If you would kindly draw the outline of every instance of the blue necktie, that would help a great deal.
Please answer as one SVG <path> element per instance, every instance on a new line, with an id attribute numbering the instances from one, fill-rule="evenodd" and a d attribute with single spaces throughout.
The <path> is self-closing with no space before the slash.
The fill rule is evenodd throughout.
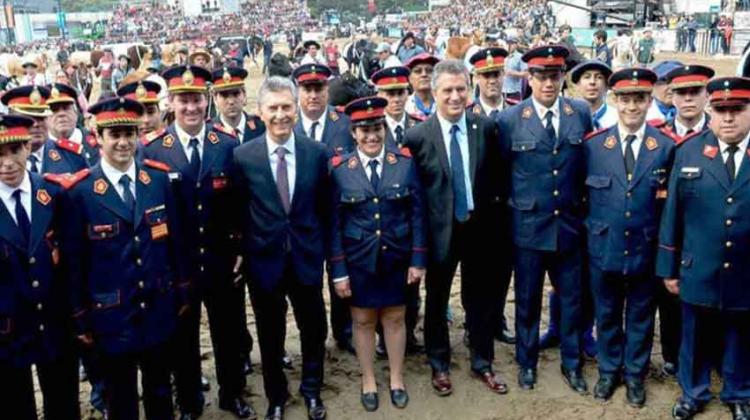
<path id="1" fill-rule="evenodd" d="M 493 121 L 496 120 L 499 113 L 499 110 L 495 109 L 493 109 L 490 113 L 489 115 L 490 117 Z"/>
<path id="2" fill-rule="evenodd" d="M 553 123 L 553 113 L 550 109 L 546 114 L 545 119 L 545 128 L 548 135 L 551 140 L 555 143 L 557 142 L 557 138 Z"/>
<path id="3" fill-rule="evenodd" d="M 21 195 L 22 191 L 18 189 L 13 192 L 13 197 L 16 201 L 15 208 L 16 221 L 19 228 L 25 241 L 25 245 L 29 243 L 31 224 L 28 215 L 22 204 L 21 199 Z"/>
<path id="4" fill-rule="evenodd" d="M 458 135 L 459 129 L 458 125 L 452 125 L 450 132 L 451 136 L 450 147 L 450 164 L 452 172 L 452 180 L 454 196 L 454 217 L 460 222 L 464 222 L 469 219 L 468 208 L 467 193 L 465 179 L 465 174 L 461 150 L 459 144 Z"/>
<path id="5" fill-rule="evenodd" d="M 135 198 L 130 188 L 130 179 L 127 175 L 123 174 L 118 182 L 122 186 L 123 190 L 122 198 L 125 205 L 131 213 L 134 213 L 135 207 Z"/>
<path id="6" fill-rule="evenodd" d="M 377 171 L 378 164 L 379 162 L 375 159 L 369 161 L 368 165 L 370 169 L 371 172 L 370 179 L 371 184 L 374 190 L 377 192 L 380 180 Z"/>
<path id="7" fill-rule="evenodd" d="M 196 138 L 192 138 L 189 142 L 189 147 L 192 151 L 189 164 L 190 171 L 194 178 L 194 179 L 198 179 L 200 174 L 201 160 L 199 152 L 199 143 Z"/>

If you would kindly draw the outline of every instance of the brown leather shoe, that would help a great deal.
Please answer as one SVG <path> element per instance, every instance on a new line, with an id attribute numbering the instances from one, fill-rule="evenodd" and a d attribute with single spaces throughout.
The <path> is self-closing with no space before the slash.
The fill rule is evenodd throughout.
<path id="1" fill-rule="evenodd" d="M 508 394 L 508 388 L 507 384 L 502 381 L 496 374 L 490 371 L 487 371 L 483 373 L 473 372 L 474 376 L 477 378 L 491 391 L 498 394 Z"/>
<path id="2" fill-rule="evenodd" d="M 451 394 L 453 390 L 452 385 L 450 378 L 450 374 L 447 372 L 434 372 L 432 376 L 432 385 L 435 392 L 438 396 L 447 396 Z"/>

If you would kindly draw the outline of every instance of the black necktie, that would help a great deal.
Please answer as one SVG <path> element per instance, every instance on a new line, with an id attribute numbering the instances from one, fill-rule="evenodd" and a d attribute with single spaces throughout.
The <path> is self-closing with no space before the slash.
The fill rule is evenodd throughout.
<path id="1" fill-rule="evenodd" d="M 553 123 L 553 112 L 550 110 L 546 112 L 545 119 L 545 125 L 546 131 L 550 139 L 556 144 L 557 138 Z"/>
<path id="2" fill-rule="evenodd" d="M 396 138 L 396 142 L 399 147 L 401 147 L 403 143 L 403 129 L 400 125 L 395 128 Z"/>
<path id="3" fill-rule="evenodd" d="M 734 156 L 739 149 L 738 145 L 729 145 L 727 148 L 728 157 L 725 163 L 726 168 L 729 179 L 733 182 L 735 178 L 736 168 Z"/>
<path id="4" fill-rule="evenodd" d="M 21 197 L 22 190 L 18 189 L 13 192 L 13 197 L 16 201 L 15 205 L 15 209 L 16 221 L 18 226 L 21 231 L 26 244 L 28 244 L 30 235 L 30 221 L 27 213 L 25 209 L 22 204 Z"/>
<path id="5" fill-rule="evenodd" d="M 685 137 L 686 137 L 694 133 L 694 130 L 692 128 L 688 129 L 685 133 Z"/>
<path id="6" fill-rule="evenodd" d="M 626 146 L 624 155 L 626 172 L 628 181 L 630 181 L 632 177 L 634 171 L 635 165 L 635 156 L 632 147 L 633 142 L 636 140 L 636 136 L 631 134 L 626 136 L 625 140 Z"/>
<path id="7" fill-rule="evenodd" d="M 30 172 L 33 173 L 37 173 L 39 172 L 38 165 L 39 160 L 37 156 L 33 154 L 29 156 L 30 166 Z"/>
<path id="8" fill-rule="evenodd" d="M 118 183 L 122 186 L 123 190 L 122 195 L 122 199 L 125 205 L 132 214 L 135 209 L 135 198 L 130 188 L 131 179 L 125 174 L 123 174 L 120 179 Z"/>
<path id="9" fill-rule="evenodd" d="M 495 109 L 493 109 L 490 113 L 489 115 L 492 120 L 496 120 L 498 113 L 499 115 L 499 110 Z"/>
<path id="10" fill-rule="evenodd" d="M 201 161 L 199 150 L 199 141 L 195 138 L 190 139 L 188 147 L 192 150 L 189 164 L 191 174 L 193 175 L 193 178 L 197 179 L 200 173 Z"/>
<path id="11" fill-rule="evenodd" d="M 377 192 L 378 188 L 380 180 L 379 176 L 377 172 L 377 168 L 379 163 L 376 159 L 373 159 L 369 161 L 368 165 L 370 169 L 371 172 L 370 177 L 370 181 L 373 188 Z"/>
<path id="12" fill-rule="evenodd" d="M 450 164 L 452 171 L 452 181 L 454 196 L 454 216 L 460 222 L 465 222 L 468 218 L 468 208 L 467 191 L 465 181 L 465 175 L 461 150 L 458 139 L 458 135 L 459 129 L 458 125 L 452 125 L 450 132 L 451 136 L 450 147 Z"/>
<path id="13" fill-rule="evenodd" d="M 316 140 L 317 129 L 319 125 L 319 121 L 318 123 L 317 121 L 312 123 L 310 130 L 310 137 L 314 140 Z"/>
<path id="14" fill-rule="evenodd" d="M 276 171 L 276 177 L 277 189 L 279 193 L 284 211 L 289 214 L 291 201 L 288 177 L 287 164 L 285 157 L 287 150 L 283 147 L 278 147 L 275 152 L 277 155 L 278 159 Z"/>

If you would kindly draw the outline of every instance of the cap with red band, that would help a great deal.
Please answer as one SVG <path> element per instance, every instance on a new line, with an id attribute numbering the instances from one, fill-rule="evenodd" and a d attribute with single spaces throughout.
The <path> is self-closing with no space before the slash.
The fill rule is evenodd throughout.
<path id="1" fill-rule="evenodd" d="M 425 64 L 433 66 L 437 64 L 440 60 L 440 59 L 430 54 L 426 53 L 420 53 L 409 60 L 406 64 L 404 65 L 412 71 L 416 65 Z"/>
<path id="2" fill-rule="evenodd" d="M 106 99 L 97 103 L 89 108 L 88 112 L 95 116 L 97 126 L 101 128 L 106 128 L 120 126 L 138 126 L 144 113 L 143 105 L 138 101 L 126 98 L 121 97 Z"/>
<path id="3" fill-rule="evenodd" d="M 75 103 L 78 95 L 77 91 L 72 87 L 66 84 L 60 83 L 55 83 L 49 86 L 50 92 L 50 96 L 47 101 L 47 105 L 51 106 L 52 105 L 62 103 Z"/>
<path id="4" fill-rule="evenodd" d="M 750 78 L 740 77 L 723 77 L 711 80 L 707 85 L 706 89 L 709 95 L 709 101 L 712 106 L 723 106 L 744 105 L 750 103 Z"/>
<path id="5" fill-rule="evenodd" d="M 715 74 L 714 70 L 708 67 L 699 65 L 689 65 L 676 68 L 671 71 L 665 76 L 665 80 L 672 89 L 677 89 L 693 87 L 705 87 L 709 81 Z"/>
<path id="6" fill-rule="evenodd" d="M 565 46 L 559 45 L 549 45 L 535 48 L 529 51 L 522 56 L 522 60 L 527 63 L 530 69 L 543 70 L 557 70 L 565 68 L 565 59 L 569 56 L 570 52 Z"/>
<path id="7" fill-rule="evenodd" d="M 644 92 L 648 93 L 652 92 L 658 77 L 653 71 L 642 68 L 626 68 L 617 71 L 612 74 L 609 79 L 608 84 L 611 90 L 615 93 L 631 93 Z"/>
<path id="8" fill-rule="evenodd" d="M 231 90 L 244 87 L 244 81 L 248 74 L 247 70 L 237 67 L 224 67 L 215 69 L 212 72 L 212 78 L 213 82 L 212 90 L 216 92 L 218 91 Z"/>
<path id="9" fill-rule="evenodd" d="M 8 91 L 3 94 L 1 99 L 2 103 L 12 111 L 17 113 L 35 117 L 45 117 L 51 114 L 47 101 L 50 96 L 50 90 L 41 86 L 34 86 L 28 85 L 15 88 Z"/>
<path id="10" fill-rule="evenodd" d="M 298 85 L 307 84 L 318 84 L 327 83 L 328 80 L 332 73 L 330 69 L 326 66 L 318 64 L 306 64 L 298 67 L 294 70 L 292 76 Z"/>
<path id="11" fill-rule="evenodd" d="M 356 99 L 348 104 L 345 109 L 345 113 L 350 117 L 350 122 L 352 127 L 371 125 L 383 122 L 385 115 L 385 108 L 388 102 L 386 99 L 378 97 L 366 97 L 364 98 Z"/>
<path id="12" fill-rule="evenodd" d="M 169 93 L 196 92 L 206 92 L 208 88 L 208 83 L 211 79 L 211 72 L 202 67 L 192 65 L 188 66 L 183 65 L 169 68 L 162 73 L 162 77 L 167 81 L 168 89 Z"/>
<path id="13" fill-rule="evenodd" d="M 484 73 L 502 70 L 504 67 L 504 62 L 509 53 L 504 48 L 486 48 L 488 49 L 483 49 L 474 54 L 470 58 L 470 63 L 473 65 L 475 73 Z"/>
<path id="14" fill-rule="evenodd" d="M 397 66 L 395 67 L 389 67 L 381 70 L 375 73 L 371 76 L 371 80 L 378 90 L 389 90 L 406 89 L 409 85 L 408 79 L 411 71 L 405 66 Z"/>
<path id="15" fill-rule="evenodd" d="M 35 122 L 31 119 L 26 117 L 14 115 L 0 115 L 0 145 L 29 142 L 31 139 L 31 135 L 29 129 Z"/>
<path id="16" fill-rule="evenodd" d="M 143 104 L 157 104 L 159 101 L 159 94 L 161 91 L 161 87 L 158 83 L 148 80 L 141 80 L 143 81 L 134 82 L 120 87 L 117 91 L 117 96 L 124 97 L 128 99 L 135 100 Z"/>

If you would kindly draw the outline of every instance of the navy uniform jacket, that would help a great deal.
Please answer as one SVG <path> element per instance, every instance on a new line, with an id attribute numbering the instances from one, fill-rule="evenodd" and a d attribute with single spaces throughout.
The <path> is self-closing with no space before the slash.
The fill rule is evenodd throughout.
<path id="1" fill-rule="evenodd" d="M 281 283 L 289 256 L 298 279 L 306 285 L 322 284 L 323 262 L 329 247 L 328 234 L 330 219 L 330 180 L 328 168 L 328 158 L 330 151 L 324 146 L 305 136 L 295 135 L 296 180 L 289 215 L 285 213 L 271 170 L 268 149 L 265 136 L 259 137 L 234 149 L 234 174 L 231 180 L 240 199 L 243 245 L 246 269 L 250 281 L 269 291 Z"/>
<path id="2" fill-rule="evenodd" d="M 16 223 L 6 207 L 0 203 L 0 300 L 0 362 L 21 366 L 52 361 L 71 342 L 70 313 L 68 298 L 68 286 L 60 264 L 60 253 L 58 248 L 60 217 L 60 187 L 43 179 L 40 175 L 30 173 L 32 186 L 31 199 L 31 227 L 30 244 L 26 243 Z"/>
<path id="3" fill-rule="evenodd" d="M 473 102 L 468 106 L 467 107 L 467 112 L 471 112 L 475 114 L 475 115 L 479 115 L 485 117 L 490 118 L 490 117 L 485 111 L 478 99 L 477 100 Z M 498 112 L 496 117 L 495 120 L 499 120 L 500 116 L 500 112 L 505 109 L 503 108 L 505 107 L 501 107 L 502 109 Z"/>
<path id="4" fill-rule="evenodd" d="M 88 167 L 92 167 L 98 163 L 101 157 L 100 146 L 96 138 L 93 134 L 82 128 L 81 127 L 82 137 L 83 155 L 87 163 Z"/>
<path id="5" fill-rule="evenodd" d="M 584 197 L 585 165 L 583 147 L 583 136 L 592 130 L 592 122 L 589 108 L 584 102 L 559 97 L 560 119 L 558 139 L 556 144 L 547 135 L 543 123 L 536 114 L 531 97 L 501 113 L 499 123 L 503 152 L 511 156 L 512 181 L 509 204 L 512 209 L 512 233 L 515 245 L 522 248 L 544 251 L 566 250 L 581 244 Z"/>
<path id="6" fill-rule="evenodd" d="M 322 141 L 329 149 L 334 154 L 340 155 L 353 151 L 356 146 L 350 132 L 350 120 L 347 115 L 339 113 L 333 107 L 328 107 L 325 126 L 322 136 Z M 295 137 L 304 137 L 309 138 L 309 133 L 305 132 L 301 117 L 300 115 L 294 129 Z"/>
<path id="7" fill-rule="evenodd" d="M 232 151 L 238 144 L 236 138 L 224 131 L 223 125 L 206 124 L 200 175 L 196 180 L 189 172 L 189 162 L 173 125 L 142 148 L 142 158 L 163 162 L 169 166 L 169 177 L 174 188 L 178 205 L 179 220 L 183 225 L 180 232 L 189 256 L 187 263 L 193 285 L 199 288 L 204 288 L 214 281 L 222 280 L 231 281 L 230 274 L 238 253 L 239 229 L 236 224 L 239 205 L 231 189 L 230 180 L 232 160 Z"/>
<path id="8" fill-rule="evenodd" d="M 649 124 L 662 131 L 662 133 L 672 138 L 676 141 L 682 140 L 678 134 L 676 128 L 675 120 L 655 120 L 649 121 Z M 709 129 L 710 122 L 711 116 L 707 113 L 705 113 L 705 120 L 703 126 L 697 131 L 701 131 Z"/>
<path id="9" fill-rule="evenodd" d="M 83 147 L 79 144 L 64 140 L 54 140 L 48 139 L 45 144 L 44 149 L 40 172 L 45 173 L 58 174 L 75 173 L 88 167 L 86 160 L 83 155 Z"/>
<path id="10" fill-rule="evenodd" d="M 587 173 L 586 184 L 588 195 L 588 216 L 585 222 L 588 233 L 588 251 L 591 263 L 605 271 L 611 271 L 629 275 L 652 273 L 656 252 L 660 213 L 667 195 L 667 183 L 674 156 L 675 142 L 647 124 L 640 147 L 633 176 L 629 182 L 626 174 L 621 140 L 617 126 L 601 130 L 586 140 L 585 149 Z"/>
<path id="11" fill-rule="evenodd" d="M 661 223 L 656 274 L 662 278 L 680 278 L 680 297 L 686 303 L 725 310 L 750 310 L 750 288 L 747 281 L 750 270 L 750 259 L 747 255 L 750 244 L 750 157 L 744 156 L 734 182 L 730 183 L 720 151 L 717 138 L 709 129 L 695 136 L 687 138 L 677 149 L 669 186 L 669 192 Z"/>
<path id="12" fill-rule="evenodd" d="M 415 118 L 404 112 L 405 123 L 403 135 L 402 142 L 405 141 L 406 135 L 406 130 L 412 128 L 423 121 L 421 121 Z M 388 147 L 392 147 L 398 149 L 402 148 L 405 145 L 401 144 L 397 144 L 395 135 L 391 132 L 390 128 L 386 125 L 386 136 L 385 140 Z"/>
<path id="13" fill-rule="evenodd" d="M 241 140 L 238 138 L 240 145 L 264 134 L 265 132 L 265 125 L 259 117 L 255 115 L 251 115 L 244 113 L 246 121 L 246 126 Z M 233 131 L 234 128 L 223 125 L 220 117 L 217 115 L 213 122 L 213 123 L 222 125 L 225 131 Z"/>
<path id="14" fill-rule="evenodd" d="M 162 170 L 153 169 L 138 162 L 136 166 L 136 207 L 134 215 L 129 213 L 114 186 L 110 184 L 99 165 L 76 175 L 75 185 L 69 190 L 65 205 L 66 219 L 63 238 L 63 255 L 69 255 L 68 261 L 74 318 L 77 325 L 78 334 L 92 333 L 96 348 L 108 353 L 137 352 L 164 342 L 170 337 L 176 323 L 178 308 L 184 303 L 187 284 L 182 260 L 183 256 L 177 223 L 176 205 L 167 174 Z"/>
<path id="15" fill-rule="evenodd" d="M 331 225 L 331 277 L 336 278 L 347 276 L 347 266 L 356 265 L 374 275 L 380 262 L 383 268 L 404 266 L 403 262 L 414 267 L 426 267 L 426 236 L 424 214 L 423 192 L 418 177 L 415 164 L 408 153 L 392 147 L 386 147 L 378 191 L 374 190 L 356 151 L 333 159 L 332 164 L 334 216 Z"/>

